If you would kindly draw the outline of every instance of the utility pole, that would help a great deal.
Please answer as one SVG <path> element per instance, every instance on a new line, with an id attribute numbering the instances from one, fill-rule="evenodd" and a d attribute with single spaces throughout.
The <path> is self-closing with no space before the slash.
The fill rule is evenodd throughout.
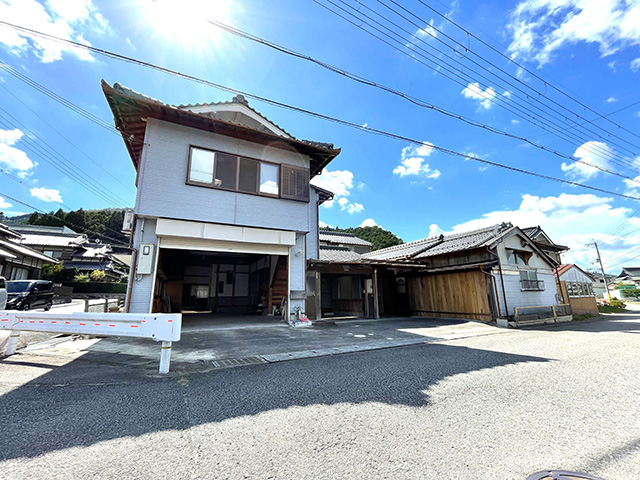
<path id="1" fill-rule="evenodd" d="M 594 240 L 592 244 L 587 244 L 587 246 L 594 245 L 597 253 L 598 259 L 598 261 L 600 265 L 607 296 L 608 301 L 611 301 L 611 298 L 605 272 L 603 266 L 600 254 L 598 247 L 597 242 Z"/>

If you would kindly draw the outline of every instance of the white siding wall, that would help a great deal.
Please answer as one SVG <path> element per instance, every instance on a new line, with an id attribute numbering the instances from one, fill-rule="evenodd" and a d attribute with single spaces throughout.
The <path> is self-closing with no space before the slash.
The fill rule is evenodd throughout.
<path id="1" fill-rule="evenodd" d="M 509 315 L 513 315 L 515 307 L 558 305 L 557 294 L 557 289 L 552 267 L 543 257 L 537 254 L 533 248 L 526 244 L 523 247 L 523 239 L 518 235 L 512 235 L 496 246 L 496 252 L 499 256 L 502 267 L 505 292 L 509 311 Z M 544 281 L 544 291 L 522 291 L 519 274 L 520 270 L 536 270 L 538 280 Z M 528 265 L 524 266 L 508 264 L 507 248 L 533 252 Z M 498 269 L 494 268 L 492 272 L 496 281 L 502 311 L 504 311 L 504 303 L 501 279 Z"/>
<path id="2" fill-rule="evenodd" d="M 578 269 L 572 266 L 568 271 L 564 272 L 560 277 L 560 281 L 574 282 L 589 283 L 593 283 L 593 280 Z"/>
<path id="3" fill-rule="evenodd" d="M 132 264 L 130 277 L 131 295 L 129 311 L 132 313 L 149 313 L 153 291 L 154 275 L 137 275 Z M 155 251 L 157 252 L 158 239 L 155 234 L 156 221 L 153 219 L 138 219 L 136 225 L 133 246 L 139 251 L 141 243 L 149 243 L 155 245 Z M 155 271 L 155 257 L 152 271 Z M 145 228 L 142 230 L 143 222 Z"/>
<path id="4" fill-rule="evenodd" d="M 300 154 L 236 139 L 149 118 L 146 139 L 145 152 L 141 167 L 135 210 L 135 214 L 227 224 L 260 227 L 306 232 L 310 230 L 309 203 L 231 192 L 186 184 L 189 152 L 190 145 L 222 151 L 281 164 L 282 163 L 309 168 L 309 158 Z"/>
<path id="5" fill-rule="evenodd" d="M 318 204 L 319 198 L 317 191 L 311 186 L 310 195 L 311 200 L 308 206 L 309 228 L 309 232 L 306 237 L 306 259 L 319 259 L 318 230 Z"/>
<path id="6" fill-rule="evenodd" d="M 519 274 L 515 274 L 503 271 L 504 285 L 509 311 L 509 315 L 513 315 L 515 307 L 556 305 L 559 303 L 556 298 L 557 289 L 555 283 L 555 278 L 552 274 L 546 273 L 538 273 L 538 279 L 544 281 L 545 286 L 543 291 L 522 291 L 521 288 Z M 499 272 L 495 268 L 493 274 L 497 285 L 501 310 L 504 312 L 504 304 L 502 288 Z"/>

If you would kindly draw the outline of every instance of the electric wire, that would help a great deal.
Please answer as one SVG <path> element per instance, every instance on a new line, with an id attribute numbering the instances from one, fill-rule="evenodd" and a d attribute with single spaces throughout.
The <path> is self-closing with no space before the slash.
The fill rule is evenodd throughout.
<path id="1" fill-rule="evenodd" d="M 82 48 L 114 58 L 121 59 L 173 75 L 180 78 L 187 79 L 231 93 L 238 94 L 271 105 L 300 113 L 376 135 L 394 139 L 420 146 L 424 145 L 424 142 L 407 136 L 381 130 L 316 112 L 291 105 L 278 101 L 225 86 L 200 78 L 153 64 L 135 59 L 87 45 L 53 37 L 66 43 L 70 43 Z M 432 144 L 428 144 L 430 148 L 448 155 L 475 161 L 488 165 L 568 185 L 574 186 L 611 195 L 634 200 L 640 200 L 640 197 L 623 194 L 593 186 L 551 176 L 491 161 Z M 0 20 L 1 25 L 7 23 Z"/>

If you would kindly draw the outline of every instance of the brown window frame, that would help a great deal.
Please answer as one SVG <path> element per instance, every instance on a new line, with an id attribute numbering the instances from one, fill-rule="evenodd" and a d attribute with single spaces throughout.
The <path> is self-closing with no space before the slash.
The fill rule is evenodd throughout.
<path id="1" fill-rule="evenodd" d="M 309 202 L 308 198 L 305 200 L 282 195 L 283 167 L 292 168 L 300 170 L 309 170 L 302 167 L 292 166 L 285 164 L 280 164 L 242 155 L 232 153 L 203 147 L 196 145 L 190 144 L 186 177 L 186 185 L 197 186 L 236 193 L 266 197 Z M 260 164 L 265 164 L 272 165 L 278 168 L 278 194 L 265 193 L 259 191 L 260 181 L 260 168 L 258 169 L 257 188 L 258 192 L 248 192 L 239 189 L 240 167 L 240 159 L 242 158 L 258 162 Z M 194 149 L 197 149 L 213 153 L 213 183 L 208 183 L 195 181 L 190 179 L 191 166 L 192 162 L 192 154 Z M 218 186 L 214 184 L 216 176 L 216 153 L 228 155 L 236 158 L 236 177 L 235 188 L 230 188 Z"/>

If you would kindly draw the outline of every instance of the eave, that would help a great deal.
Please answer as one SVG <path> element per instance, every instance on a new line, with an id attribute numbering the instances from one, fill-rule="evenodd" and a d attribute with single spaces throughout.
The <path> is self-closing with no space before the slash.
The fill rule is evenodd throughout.
<path id="1" fill-rule="evenodd" d="M 290 139 L 277 135 L 253 129 L 240 125 L 167 105 L 149 98 L 134 96 L 118 90 L 109 85 L 103 79 L 102 89 L 113 114 L 116 128 L 120 131 L 135 168 L 139 168 L 148 118 L 152 118 L 176 124 L 284 150 L 297 152 L 311 158 L 310 173 L 312 177 L 318 174 L 340 153 L 340 149 L 324 148 L 294 139 Z"/>

